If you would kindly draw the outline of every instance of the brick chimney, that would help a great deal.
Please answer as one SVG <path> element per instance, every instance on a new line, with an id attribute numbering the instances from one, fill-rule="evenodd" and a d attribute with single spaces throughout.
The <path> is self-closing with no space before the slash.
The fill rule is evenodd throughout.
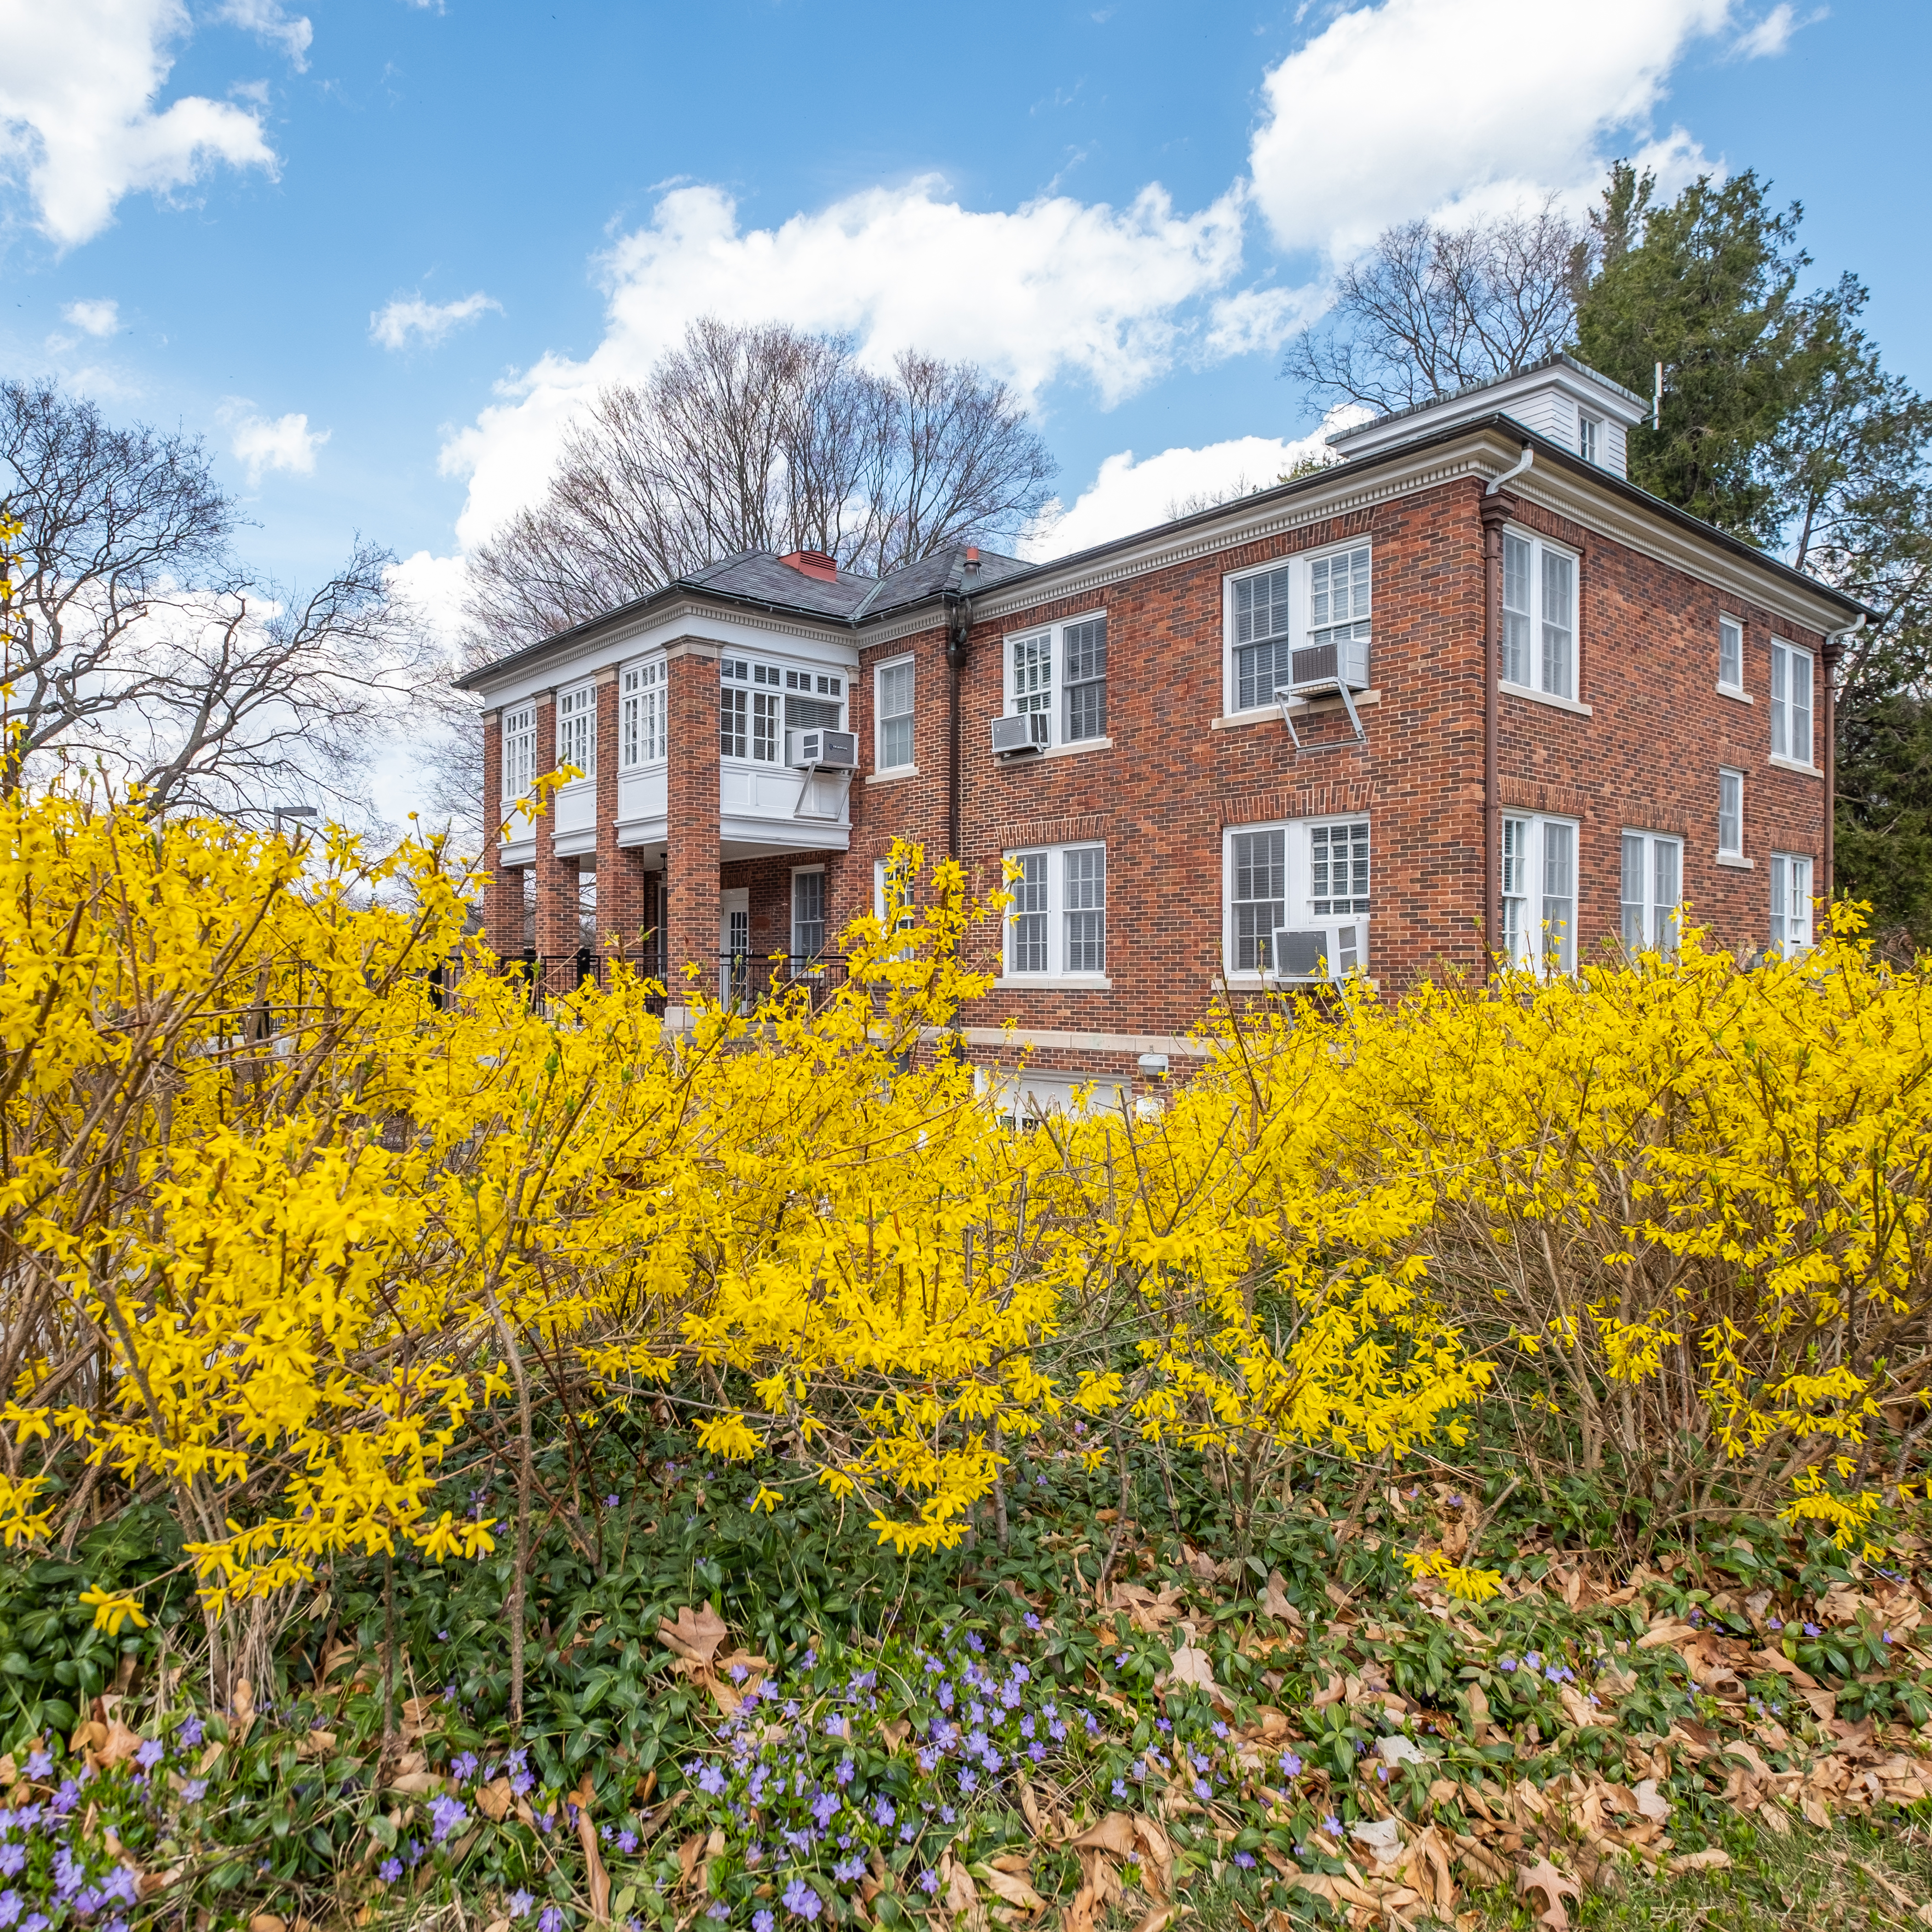
<path id="1" fill-rule="evenodd" d="M 782 556 L 778 561 L 815 580 L 836 584 L 838 580 L 838 571 L 835 560 L 827 554 L 813 550 L 799 550 Z"/>

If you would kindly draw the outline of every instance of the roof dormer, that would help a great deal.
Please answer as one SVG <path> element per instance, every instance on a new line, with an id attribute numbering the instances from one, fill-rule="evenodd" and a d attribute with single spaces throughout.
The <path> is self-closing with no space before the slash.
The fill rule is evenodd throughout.
<path id="1" fill-rule="evenodd" d="M 1565 354 L 1558 353 L 1520 373 L 1467 388 L 1450 397 L 1396 410 L 1327 439 L 1345 460 L 1382 452 L 1397 445 L 1494 414 L 1504 414 L 1544 440 L 1574 451 L 1584 459 L 1619 477 L 1627 476 L 1626 436 L 1648 412 L 1645 399 Z"/>

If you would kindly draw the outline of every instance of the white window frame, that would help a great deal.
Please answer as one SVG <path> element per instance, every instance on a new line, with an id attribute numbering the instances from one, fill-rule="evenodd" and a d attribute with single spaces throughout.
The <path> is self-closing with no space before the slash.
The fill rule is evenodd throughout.
<path id="1" fill-rule="evenodd" d="M 1678 836 L 1627 828 L 1620 835 L 1620 936 L 1627 952 L 1656 952 L 1669 958 L 1676 957 L 1681 932 L 1684 870 L 1684 841 Z"/>
<path id="2" fill-rule="evenodd" d="M 593 680 L 558 691 L 555 701 L 556 712 L 555 764 L 559 769 L 567 764 L 578 767 L 581 775 L 572 784 L 593 782 L 596 776 L 597 687 Z"/>
<path id="3" fill-rule="evenodd" d="M 1288 686 L 1294 652 L 1313 644 L 1318 628 L 1325 632 L 1337 627 L 1328 621 L 1319 627 L 1314 622 L 1318 564 L 1332 567 L 1336 559 L 1367 553 L 1365 600 L 1358 605 L 1353 602 L 1342 627 L 1367 626 L 1366 643 L 1372 668 L 1375 553 L 1372 541 L 1360 537 L 1231 572 L 1223 578 L 1223 716 L 1250 718 L 1276 710 L 1280 702 L 1274 693 Z M 1287 628 L 1262 638 L 1241 638 L 1240 586 L 1279 575 L 1285 577 Z M 1270 690 L 1243 702 L 1240 652 L 1267 642 L 1276 644 L 1280 662 Z M 1278 602 L 1270 595 L 1270 608 Z"/>
<path id="4" fill-rule="evenodd" d="M 1513 968 L 1553 975 L 1574 972 L 1576 963 L 1580 829 L 1576 819 L 1507 810 L 1503 815 L 1502 848 L 1494 857 L 1500 872 L 1503 930 L 1497 937 L 1496 952 Z M 1560 891 L 1554 892 L 1552 832 L 1566 838 L 1569 871 L 1568 918 L 1551 929 L 1554 904 L 1562 902 Z"/>
<path id="5" fill-rule="evenodd" d="M 1604 462 L 1606 429 L 1604 419 L 1580 410 L 1578 417 L 1578 453 L 1582 460 L 1600 467 Z"/>
<path id="6" fill-rule="evenodd" d="M 824 956 L 827 928 L 826 870 L 823 864 L 791 868 L 788 907 L 789 949 L 794 962 L 802 963 Z M 816 922 L 818 930 L 818 944 L 814 946 L 805 944 L 807 936 L 800 917 L 800 881 L 808 878 L 818 880 L 819 917 Z"/>
<path id="7" fill-rule="evenodd" d="M 502 714 L 500 784 L 500 816 L 507 818 L 513 808 L 529 796 L 535 782 L 537 734 L 535 701 L 506 707 Z"/>
<path id="8" fill-rule="evenodd" d="M 1504 532 L 1504 638 L 1499 682 L 1502 689 L 1534 697 L 1551 698 L 1572 706 L 1581 703 L 1581 630 L 1582 556 L 1577 550 L 1518 526 L 1506 524 Z M 1554 627 L 1546 607 L 1546 588 L 1550 560 L 1568 560 L 1570 586 L 1566 675 L 1556 679 L 1550 675 L 1550 633 Z M 1527 605 L 1512 605 L 1512 544 L 1528 545 Z M 1519 655 L 1511 619 L 1520 619 L 1525 628 L 1522 651 Z M 1522 676 L 1510 676 L 1511 670 L 1522 671 Z"/>
<path id="9" fill-rule="evenodd" d="M 834 724 L 823 728 L 845 728 L 847 675 L 810 666 L 788 665 L 734 649 L 722 653 L 719 661 L 719 739 L 721 758 L 734 763 L 784 767 L 788 764 L 790 733 L 795 728 L 788 722 L 790 698 L 833 705 L 838 714 Z M 725 747 L 727 716 L 733 717 L 733 749 Z"/>
<path id="10" fill-rule="evenodd" d="M 661 656 L 622 667 L 620 673 L 619 734 L 620 770 L 628 771 L 662 762 L 668 757 L 668 666 Z"/>
<path id="11" fill-rule="evenodd" d="M 1719 613 L 1717 690 L 1726 695 L 1748 698 L 1744 676 L 1745 628 L 1743 620 L 1727 613 Z M 1726 646 L 1734 640 L 1735 653 Z M 1726 674 L 1734 668 L 1735 676 Z"/>
<path id="12" fill-rule="evenodd" d="M 1814 916 L 1812 901 L 1814 866 L 1810 856 L 1776 852 L 1771 854 L 1769 868 L 1769 917 L 1766 946 L 1786 958 L 1795 957 L 1809 950 L 1814 943 Z"/>
<path id="13" fill-rule="evenodd" d="M 1088 840 L 1061 844 L 1016 848 L 1004 855 L 1007 860 L 1038 865 L 1040 873 L 1036 904 L 1027 886 L 1017 880 L 1006 885 L 1014 902 L 1008 908 L 1002 940 L 1002 985 L 1057 985 L 1106 988 L 1111 985 L 1106 970 L 1106 848 L 1102 842 Z M 1021 970 L 1014 964 L 1023 920 L 1043 922 L 1045 966 Z M 1099 964 L 1071 964 L 1078 946 L 1091 949 L 1093 928 L 1097 922 Z M 1090 876 L 1097 856 L 1098 881 Z"/>
<path id="14" fill-rule="evenodd" d="M 876 664 L 873 670 L 874 730 L 874 770 L 881 772 L 916 770 L 916 657 L 910 653 Z M 905 723 L 905 755 L 902 758 L 887 756 L 885 728 L 902 721 Z M 902 674 L 904 679 L 905 710 L 888 713 L 886 710 L 887 683 Z"/>
<path id="15" fill-rule="evenodd" d="M 1744 772 L 1738 768 L 1719 767 L 1718 789 L 1717 855 L 1720 859 L 1741 860 L 1744 857 Z"/>
<path id="16" fill-rule="evenodd" d="M 1066 634 L 1070 631 L 1097 622 L 1102 626 L 1102 648 L 1104 666 L 1107 612 L 1101 607 L 1046 625 L 1030 626 L 1007 633 L 1000 639 L 1004 715 L 1011 716 L 1028 712 L 1044 713 L 1049 722 L 1044 750 L 1078 748 L 1105 748 L 1112 744 L 1105 729 L 1106 668 L 1099 680 L 1082 680 L 1082 687 L 1096 682 L 1102 686 L 1102 731 L 1074 739 L 1069 732 Z M 1018 662 L 1022 650 L 1035 650 L 1043 644 L 1047 657 L 1043 676 L 1022 690 Z"/>
<path id="17" fill-rule="evenodd" d="M 1278 972 L 1272 956 L 1274 932 L 1324 932 L 1329 942 L 1323 956 L 1330 977 L 1341 977 L 1355 968 L 1367 970 L 1376 862 L 1372 814 L 1353 812 L 1227 826 L 1223 831 L 1222 880 L 1223 976 L 1232 986 L 1304 983 Z M 1282 839 L 1282 898 L 1237 898 L 1243 842 L 1276 836 Z M 1333 872 L 1323 874 L 1334 832 L 1342 826 L 1366 838 L 1352 837 L 1348 847 L 1348 890 L 1340 898 L 1333 892 Z M 1243 964 L 1240 907 L 1248 904 L 1280 905 L 1281 916 L 1252 934 L 1251 963 Z M 1366 881 L 1357 875 L 1358 864 L 1366 866 Z"/>
<path id="18" fill-rule="evenodd" d="M 1771 643 L 1772 671 L 1769 704 L 1771 758 L 1772 763 L 1808 772 L 1816 770 L 1813 760 L 1816 704 L 1815 668 L 1813 654 L 1804 647 L 1774 638 Z M 1793 748 L 1802 740 L 1802 756 Z M 1802 707 L 1796 702 L 1802 683 Z"/>

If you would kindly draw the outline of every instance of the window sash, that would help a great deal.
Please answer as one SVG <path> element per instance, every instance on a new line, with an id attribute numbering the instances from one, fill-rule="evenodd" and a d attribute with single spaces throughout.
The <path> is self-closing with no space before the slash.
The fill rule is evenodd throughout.
<path id="1" fill-rule="evenodd" d="M 1540 944 L 1542 956 L 1546 963 L 1565 973 L 1574 969 L 1576 878 L 1575 865 L 1576 827 L 1562 821 L 1546 820 L 1542 823 L 1543 858 Z"/>
<path id="2" fill-rule="evenodd" d="M 596 776 L 596 687 L 592 685 L 560 693 L 556 700 L 557 714 L 556 763 L 560 767 L 566 764 L 577 768 L 586 781 Z"/>
<path id="3" fill-rule="evenodd" d="M 1069 973 L 1103 974 L 1106 970 L 1106 861 L 1104 845 L 1070 848 L 1062 853 L 1065 896 L 1065 970 Z"/>
<path id="4" fill-rule="evenodd" d="M 1719 792 L 1718 824 L 1718 850 L 1721 856 L 1741 856 L 1743 851 L 1742 813 L 1743 773 L 1736 770 L 1721 770 L 1719 773 Z"/>
<path id="5" fill-rule="evenodd" d="M 1237 646 L 1235 654 L 1238 688 L 1237 710 L 1245 711 L 1273 704 L 1276 690 L 1290 683 L 1292 652 L 1289 639 L 1286 637 L 1256 644 Z"/>
<path id="6" fill-rule="evenodd" d="M 1528 687 L 1532 681 L 1530 660 L 1532 545 L 1527 539 L 1505 531 L 1503 543 L 1503 632 L 1502 676 L 1504 681 Z"/>
<path id="7" fill-rule="evenodd" d="M 754 762 L 777 763 L 780 752 L 780 698 L 776 692 L 754 690 L 752 694 L 751 756 Z"/>
<path id="8" fill-rule="evenodd" d="M 875 680 L 878 721 L 875 758 L 878 767 L 883 770 L 910 766 L 914 763 L 914 722 L 916 667 L 910 659 L 879 668 Z"/>
<path id="9" fill-rule="evenodd" d="M 1812 661 L 1810 653 L 1793 646 L 1774 641 L 1772 653 L 1771 731 L 1772 756 L 1809 766 L 1813 760 Z"/>
<path id="10" fill-rule="evenodd" d="M 1499 862 L 1502 924 L 1500 952 L 1507 962 L 1522 969 L 1567 972 L 1574 970 L 1577 828 L 1573 822 L 1520 814 L 1504 818 Z"/>
<path id="11" fill-rule="evenodd" d="M 720 751 L 722 757 L 742 760 L 747 756 L 750 692 L 728 687 L 721 692 Z"/>
<path id="12" fill-rule="evenodd" d="M 1720 685 L 1732 690 L 1743 688 L 1743 630 L 1742 624 L 1732 619 L 1720 616 L 1718 628 L 1719 656 L 1718 680 Z"/>
<path id="13" fill-rule="evenodd" d="M 1370 548 L 1364 545 L 1310 560 L 1310 627 L 1317 640 L 1336 634 L 1336 627 L 1352 627 L 1370 618 Z M 1340 633 L 1345 635 L 1362 634 L 1351 628 Z"/>
<path id="14" fill-rule="evenodd" d="M 620 727 L 620 769 L 631 769 L 666 757 L 666 666 L 660 662 L 626 668 L 622 674 Z"/>
<path id="15" fill-rule="evenodd" d="M 1579 413 L 1579 454 L 1583 460 L 1593 464 L 1601 464 L 1603 425 L 1599 419 Z"/>
<path id="16" fill-rule="evenodd" d="M 1311 911 L 1317 919 L 1370 910 L 1370 821 L 1365 819 L 1316 824 L 1310 827 Z"/>
<path id="17" fill-rule="evenodd" d="M 1061 636 L 1066 698 L 1066 740 L 1071 742 L 1106 736 L 1106 682 L 1108 652 L 1105 615 L 1064 627 Z"/>
<path id="18" fill-rule="evenodd" d="M 1574 696 L 1574 606 L 1575 560 L 1566 554 L 1546 549 L 1543 551 L 1542 591 L 1542 688 L 1552 694 L 1572 699 Z"/>
<path id="19" fill-rule="evenodd" d="M 1023 714 L 1042 711 L 1050 716 L 1052 710 L 1052 640 L 1050 632 L 1014 640 L 1010 654 L 1015 712 Z"/>
<path id="20" fill-rule="evenodd" d="M 512 803 L 527 796 L 534 783 L 536 737 L 535 707 L 525 705 L 505 713 L 502 728 L 500 798 L 504 803 Z"/>
<path id="21" fill-rule="evenodd" d="M 1670 958 L 1676 954 L 1682 893 L 1682 842 L 1675 837 L 1625 831 L 1622 838 L 1621 926 L 1623 945 L 1631 953 L 1653 950 Z"/>
<path id="22" fill-rule="evenodd" d="M 1045 975 L 1048 971 L 1048 854 L 1044 850 L 1010 854 L 1020 872 L 1009 885 L 1013 899 L 1009 915 L 1009 970 L 1011 974 Z"/>
<path id="23" fill-rule="evenodd" d="M 1572 700 L 1576 697 L 1577 558 L 1529 536 L 1506 530 L 1503 536 L 1502 640 L 1499 674 L 1503 682 Z"/>
<path id="24" fill-rule="evenodd" d="M 1232 879 L 1232 904 L 1235 971 L 1262 972 L 1270 967 L 1273 934 L 1286 922 L 1287 888 L 1286 834 L 1285 827 L 1234 833 L 1231 841 Z"/>
<path id="25" fill-rule="evenodd" d="M 1770 867 L 1770 914 L 1768 944 L 1787 958 L 1809 948 L 1813 942 L 1811 896 L 1811 861 L 1808 856 L 1773 854 Z"/>
<path id="26" fill-rule="evenodd" d="M 825 874 L 821 871 L 794 872 L 792 880 L 792 953 L 802 959 L 814 958 L 824 951 L 825 940 Z"/>
<path id="27" fill-rule="evenodd" d="M 1238 645 L 1246 645 L 1277 638 L 1286 638 L 1291 630 L 1291 566 L 1286 566 L 1240 578 L 1234 582 L 1234 640 Z"/>
<path id="28" fill-rule="evenodd" d="M 1504 956 L 1512 962 L 1521 960 L 1527 952 L 1528 886 L 1528 856 L 1533 822 L 1526 819 L 1505 818 L 1503 822 L 1501 869 Z"/>

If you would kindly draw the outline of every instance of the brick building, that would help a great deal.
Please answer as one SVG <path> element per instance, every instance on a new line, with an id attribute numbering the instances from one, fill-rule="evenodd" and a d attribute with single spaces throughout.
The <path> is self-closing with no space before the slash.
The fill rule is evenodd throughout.
<path id="1" fill-rule="evenodd" d="M 469 675 L 483 699 L 486 799 L 506 823 L 485 916 L 496 950 L 561 961 L 611 936 L 679 984 L 689 962 L 711 991 L 831 947 L 847 920 L 878 902 L 896 836 L 958 856 L 988 885 L 1007 856 L 1022 868 L 1005 932 L 987 942 L 996 986 L 961 1018 L 970 1047 L 985 1058 L 1029 1047 L 1028 1088 L 1043 1102 L 1082 1078 L 1136 1085 L 1142 1056 L 1178 1057 L 1218 984 L 1238 992 L 1359 964 L 1387 989 L 1444 969 L 1483 970 L 1489 947 L 1568 967 L 1606 944 L 1667 944 L 1682 910 L 1738 951 L 1804 944 L 1831 879 L 1831 668 L 1860 605 L 1630 484 L 1623 449 L 1642 400 L 1564 357 L 1519 376 L 1342 433 L 1333 466 L 1195 515 L 1046 564 L 957 548 L 875 580 L 842 573 L 815 552 L 731 558 Z M 586 772 L 534 822 L 514 812 L 532 776 L 568 761 Z"/>

